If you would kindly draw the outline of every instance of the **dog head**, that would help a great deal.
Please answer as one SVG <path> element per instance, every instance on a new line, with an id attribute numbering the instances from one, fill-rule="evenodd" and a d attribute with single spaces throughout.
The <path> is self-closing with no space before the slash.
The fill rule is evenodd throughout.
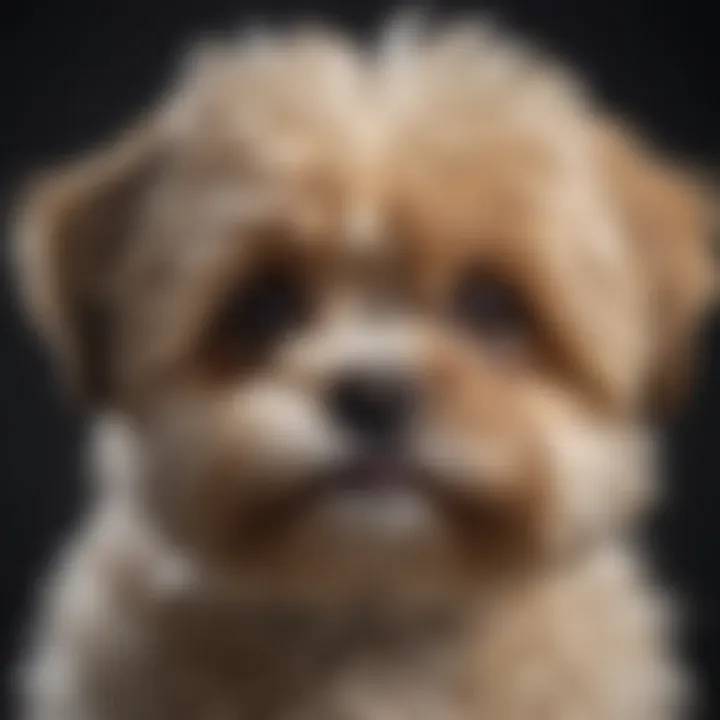
<path id="1" fill-rule="evenodd" d="M 638 515 L 651 493 L 647 430 L 653 399 L 674 397 L 686 383 L 692 337 L 715 292 L 704 188 L 597 109 L 562 71 L 491 32 L 462 29 L 368 53 L 327 33 L 299 33 L 204 52 L 161 106 L 126 137 L 73 167 L 49 174 L 32 188 L 20 225 L 21 270 L 29 306 L 75 386 L 89 403 L 125 413 L 138 429 L 147 463 L 138 498 L 160 529 L 205 565 L 276 593 L 455 592 L 549 554 L 609 535 Z"/>

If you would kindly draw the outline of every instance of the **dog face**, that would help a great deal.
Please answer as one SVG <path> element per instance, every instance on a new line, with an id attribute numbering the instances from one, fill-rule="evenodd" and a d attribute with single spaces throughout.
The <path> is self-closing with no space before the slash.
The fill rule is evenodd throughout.
<path id="1" fill-rule="evenodd" d="M 301 34 L 205 54 L 171 97 L 139 130 L 98 156 L 40 182 L 26 207 L 20 245 L 30 305 L 88 398 L 124 412 L 139 429 L 147 466 L 138 498 L 161 529 L 207 566 L 273 594 L 357 595 L 370 591 L 418 596 L 454 593 L 607 534 L 639 513 L 649 496 L 646 411 L 651 393 L 679 387 L 689 339 L 712 294 L 706 219 L 700 189 L 597 114 L 561 74 L 499 39 L 463 30 L 369 57 L 334 37 Z"/>

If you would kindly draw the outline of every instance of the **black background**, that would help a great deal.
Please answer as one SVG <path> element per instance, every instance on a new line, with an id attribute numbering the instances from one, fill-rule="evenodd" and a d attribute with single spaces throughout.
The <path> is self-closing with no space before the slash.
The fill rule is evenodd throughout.
<path id="1" fill-rule="evenodd" d="M 76 152 L 110 136 L 156 96 L 172 73 L 178 54 L 200 33 L 242 26 L 247 21 L 288 19 L 310 15 L 331 20 L 363 33 L 371 32 L 388 13 L 386 4 L 294 3 L 205 0 L 95 0 L 84 5 L 76 0 L 5 2 L 0 7 L 0 198 L 4 219 L 18 182 L 32 169 Z M 661 145 L 716 169 L 720 158 L 720 90 L 714 2 L 643 2 L 600 0 L 497 0 L 463 5 L 436 3 L 433 11 L 440 16 L 462 11 L 492 11 L 511 25 L 540 40 L 582 70 L 603 98 L 638 122 Z M 27 615 L 34 582 L 47 565 L 49 553 L 80 511 L 83 496 L 80 467 L 81 418 L 73 413 L 56 387 L 50 368 L 19 316 L 3 259 L 0 314 L 0 570 L 2 577 L 0 608 L 0 658 L 6 682 L 11 658 L 17 655 L 20 631 Z M 666 430 L 668 504 L 655 525 L 652 544 L 660 568 L 685 597 L 697 621 L 688 633 L 687 652 L 708 696 L 704 717 L 720 719 L 720 565 L 716 559 L 720 551 L 720 323 L 715 319 L 707 328 L 700 377 L 693 402 Z"/>

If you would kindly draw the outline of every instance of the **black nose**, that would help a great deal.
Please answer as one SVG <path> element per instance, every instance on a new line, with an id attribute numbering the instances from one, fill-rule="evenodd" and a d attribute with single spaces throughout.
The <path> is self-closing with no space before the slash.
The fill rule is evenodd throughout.
<path id="1" fill-rule="evenodd" d="M 387 446 L 401 441 L 409 428 L 416 405 L 416 393 L 413 383 L 401 376 L 379 372 L 371 373 L 364 372 L 342 376 L 331 386 L 328 401 L 329 408 L 334 418 L 364 443 L 376 446 Z"/>

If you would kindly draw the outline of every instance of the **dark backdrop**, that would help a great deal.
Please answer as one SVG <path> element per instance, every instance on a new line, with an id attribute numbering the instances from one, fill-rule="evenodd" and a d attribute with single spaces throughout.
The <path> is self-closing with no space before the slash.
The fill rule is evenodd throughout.
<path id="1" fill-rule="evenodd" d="M 316 15 L 364 32 L 371 31 L 386 14 L 387 6 L 369 2 L 351 6 L 338 2 L 244 2 L 236 0 L 89 0 L 86 6 L 76 0 L 3 0 L 0 9 L 0 200 L 5 211 L 20 177 L 37 166 L 86 147 L 112 134 L 155 96 L 171 73 L 177 54 L 200 32 L 235 27 L 246 21 Z M 720 159 L 720 96 L 713 3 L 688 0 L 670 3 L 596 0 L 480 0 L 463 10 L 490 10 L 543 42 L 581 68 L 604 98 L 642 124 L 661 145 L 716 168 Z M 0 287 L 0 571 L 3 577 L 0 604 L 0 660 L 5 681 L 9 660 L 17 654 L 20 633 L 36 579 L 48 562 L 48 554 L 80 510 L 83 494 L 80 479 L 81 420 L 67 408 L 36 345 L 19 320 L 4 262 Z M 696 624 L 687 634 L 687 652 L 707 692 L 706 718 L 720 718 L 720 630 L 717 613 L 720 596 L 720 569 L 715 558 L 720 549 L 720 453 L 718 425 L 720 418 L 720 325 L 715 321 L 708 327 L 701 376 L 693 403 L 667 430 L 669 502 L 655 526 L 653 545 L 659 566 L 695 609 Z M 461 6 L 435 5 L 440 16 Z"/>

